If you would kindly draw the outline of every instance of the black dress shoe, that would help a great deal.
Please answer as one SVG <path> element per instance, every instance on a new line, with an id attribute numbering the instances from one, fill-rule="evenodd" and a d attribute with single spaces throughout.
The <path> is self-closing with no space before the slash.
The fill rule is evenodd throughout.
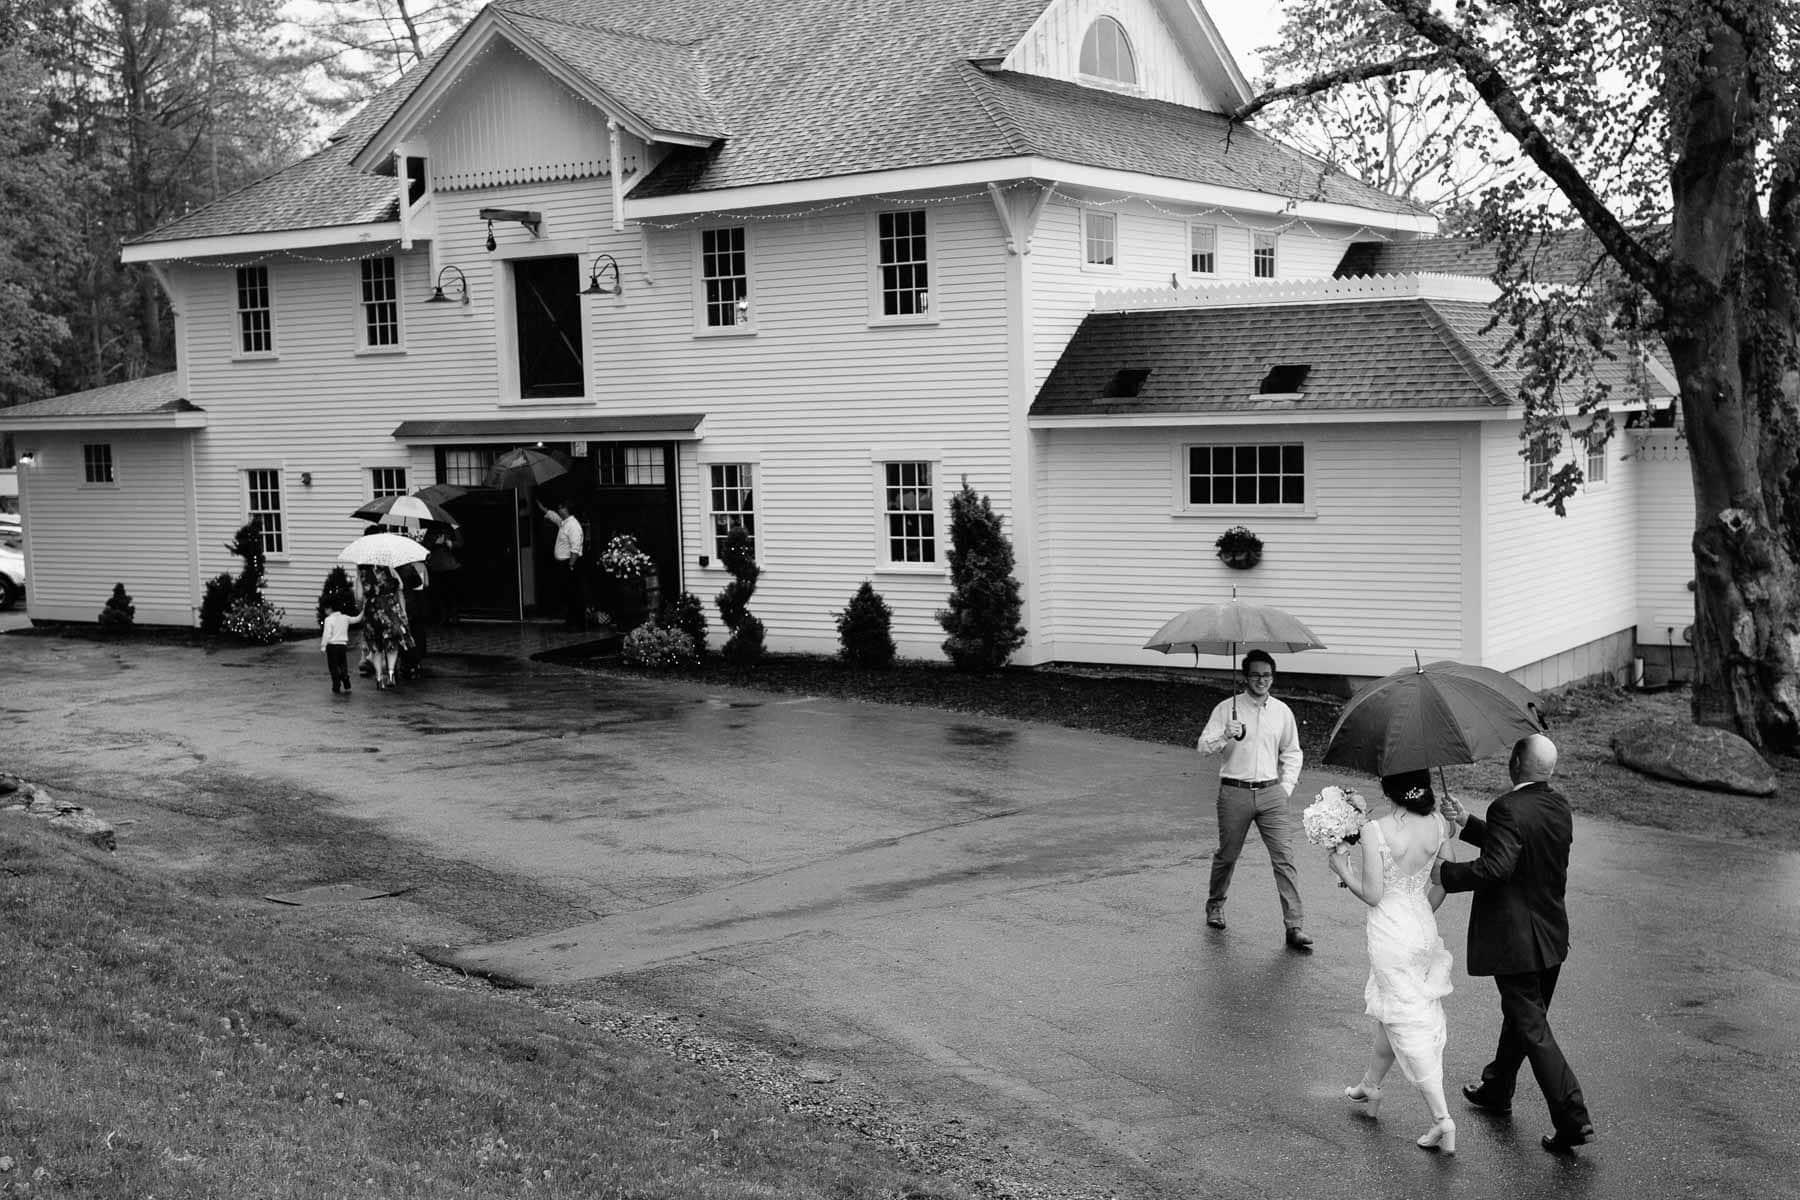
<path id="1" fill-rule="evenodd" d="M 1288 947 L 1298 952 L 1308 954 L 1312 953 L 1312 939 L 1299 927 L 1287 928 L 1285 940 Z"/>
<path id="2" fill-rule="evenodd" d="M 1594 1141 L 1596 1136 L 1592 1125 L 1587 1125 L 1572 1131 L 1559 1131 L 1553 1134 L 1542 1136 L 1541 1143 L 1544 1149 L 1553 1154 L 1569 1154 L 1576 1147 L 1586 1145 Z"/>
<path id="3" fill-rule="evenodd" d="M 1227 927 L 1222 911 L 1217 909 L 1209 909 L 1206 914 L 1206 925 L 1213 929 L 1222 930 Z"/>
<path id="4" fill-rule="evenodd" d="M 1485 1093 L 1480 1085 L 1470 1084 L 1463 1086 L 1461 1090 L 1466 1101 L 1473 1107 L 1495 1115 L 1510 1115 L 1511 1107 L 1510 1100 L 1504 1101 L 1495 1100 Z"/>

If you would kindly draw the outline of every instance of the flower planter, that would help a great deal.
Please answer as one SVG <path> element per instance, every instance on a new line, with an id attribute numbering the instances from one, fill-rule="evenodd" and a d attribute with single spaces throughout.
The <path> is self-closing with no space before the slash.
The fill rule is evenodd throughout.
<path id="1" fill-rule="evenodd" d="M 1218 555 L 1219 559 L 1227 566 L 1234 569 L 1245 570 L 1255 567 L 1261 560 L 1261 550 L 1247 550 L 1227 551 L 1221 550 Z"/>

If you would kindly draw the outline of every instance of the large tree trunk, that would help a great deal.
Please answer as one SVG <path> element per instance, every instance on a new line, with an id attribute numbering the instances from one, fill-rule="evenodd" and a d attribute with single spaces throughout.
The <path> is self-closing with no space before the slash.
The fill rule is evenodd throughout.
<path id="1" fill-rule="evenodd" d="M 1760 53 L 1740 29 L 1716 20 L 1695 65 L 1671 73 L 1686 82 L 1686 94 L 1670 110 L 1677 155 L 1671 178 L 1674 205 L 1663 328 L 1680 383 L 1695 500 L 1696 674 L 1691 703 L 1695 722 L 1732 729 L 1759 747 L 1791 754 L 1800 748 L 1800 585 L 1792 521 L 1800 509 L 1800 424 L 1796 418 L 1793 359 L 1800 316 L 1778 241 L 1758 210 L 1754 135 L 1763 82 L 1757 75 Z"/>

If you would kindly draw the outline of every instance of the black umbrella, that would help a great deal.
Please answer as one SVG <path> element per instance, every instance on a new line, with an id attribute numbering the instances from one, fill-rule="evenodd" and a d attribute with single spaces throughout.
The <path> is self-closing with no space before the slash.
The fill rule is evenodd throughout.
<path id="1" fill-rule="evenodd" d="M 1396 672 L 1361 687 L 1346 703 L 1328 739 L 1324 763 L 1355 768 L 1379 776 L 1451 764 L 1471 763 L 1509 750 L 1519 738 L 1547 729 L 1536 693 L 1496 670 L 1443 660 Z"/>
<path id="2" fill-rule="evenodd" d="M 490 488 L 516 488 L 532 486 L 560 476 L 567 472 L 567 468 L 553 456 L 535 449 L 522 447 L 510 450 L 496 458 L 483 480 L 483 485 Z"/>

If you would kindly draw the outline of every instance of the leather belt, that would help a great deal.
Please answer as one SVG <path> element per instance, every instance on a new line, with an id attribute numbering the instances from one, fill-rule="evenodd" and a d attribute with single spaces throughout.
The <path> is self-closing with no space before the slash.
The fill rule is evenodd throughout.
<path id="1" fill-rule="evenodd" d="M 1222 786 L 1234 787 L 1251 790 L 1262 790 L 1275 787 L 1279 784 L 1279 780 L 1267 780 L 1249 781 L 1225 777 L 1221 777 L 1220 782 Z"/>

